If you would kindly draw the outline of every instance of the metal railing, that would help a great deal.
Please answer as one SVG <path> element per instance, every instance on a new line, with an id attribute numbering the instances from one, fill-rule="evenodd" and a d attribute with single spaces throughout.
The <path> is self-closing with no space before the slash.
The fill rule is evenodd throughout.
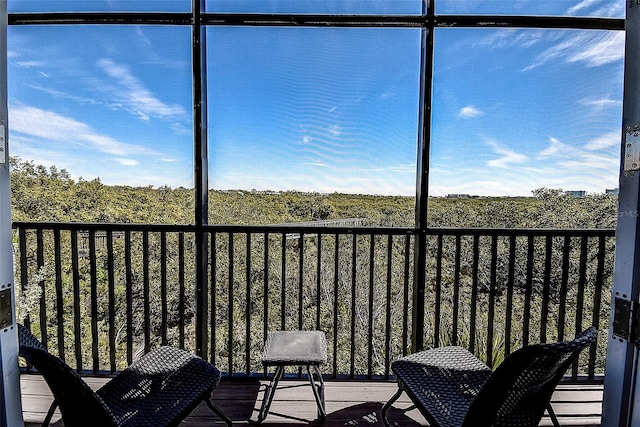
<path id="1" fill-rule="evenodd" d="M 416 230 L 409 228 L 356 228 L 289 226 L 202 226 L 208 243 L 208 309 L 201 324 L 208 325 L 208 358 L 229 375 L 262 375 L 260 357 L 266 331 L 280 329 L 320 329 L 327 333 L 329 361 L 324 373 L 333 378 L 389 378 L 391 361 L 411 351 L 413 301 L 417 285 L 414 281 Z M 159 345 L 174 345 L 194 351 L 196 346 L 195 226 L 16 222 L 16 281 L 21 289 L 20 319 L 34 330 L 53 352 L 81 371 L 107 373 L 123 369 L 141 353 Z M 478 229 L 428 229 L 424 296 L 423 331 L 416 331 L 429 346 L 460 345 L 468 348 L 494 368 L 506 354 L 527 343 L 567 339 L 593 323 L 600 329 L 601 337 L 572 369 L 572 379 L 597 379 L 604 372 L 614 239 L 614 230 Z"/>

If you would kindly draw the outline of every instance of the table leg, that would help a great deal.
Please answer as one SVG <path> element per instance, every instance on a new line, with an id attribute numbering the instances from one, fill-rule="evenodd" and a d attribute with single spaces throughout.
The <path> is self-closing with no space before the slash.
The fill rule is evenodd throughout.
<path id="1" fill-rule="evenodd" d="M 277 385 L 279 381 L 282 377 L 284 372 L 284 366 L 278 366 L 270 382 L 266 387 L 260 411 L 258 415 L 257 423 L 261 423 L 266 417 L 269 411 L 275 392 Z"/>
<path id="2" fill-rule="evenodd" d="M 318 418 L 323 420 L 326 416 L 325 402 L 324 393 L 324 383 L 322 375 L 318 366 L 313 364 L 313 370 L 315 374 L 318 378 L 318 384 L 315 382 L 313 372 L 312 374 L 310 365 L 307 365 L 307 370 L 308 376 L 316 401 L 318 408 Z"/>

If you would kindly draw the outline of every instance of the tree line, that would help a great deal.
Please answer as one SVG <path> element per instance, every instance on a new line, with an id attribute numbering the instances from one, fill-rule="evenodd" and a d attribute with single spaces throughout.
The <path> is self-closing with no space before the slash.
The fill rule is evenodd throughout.
<path id="1" fill-rule="evenodd" d="M 413 239 L 408 245 L 404 237 L 352 235 L 287 239 L 283 236 L 219 234 L 211 241 L 210 258 L 212 359 L 235 372 L 258 370 L 263 328 L 320 327 L 336 338 L 337 371 L 341 373 L 384 373 L 389 360 L 406 353 L 410 325 L 403 326 L 411 309 Z M 587 323 L 594 319 L 593 309 L 602 322 L 607 320 L 608 302 L 593 308 L 596 293 L 606 297 L 612 271 L 598 272 L 598 243 L 589 241 L 585 255 L 581 256 L 581 240 L 517 238 L 514 282 L 509 286 L 509 237 L 496 238 L 494 250 L 490 237 L 448 236 L 428 238 L 426 339 L 428 343 L 465 345 L 498 363 L 505 350 L 537 339 L 538 329 L 523 337 L 522 323 L 541 324 L 549 320 L 550 340 L 554 337 L 560 312 L 567 312 L 567 337 L 576 330 L 576 307 L 581 299 Z M 78 258 L 75 271 L 69 239 L 62 243 L 61 277 L 51 266 L 56 262 L 50 250 L 45 256 L 46 272 L 37 264 L 37 237 L 28 236 L 29 285 L 23 294 L 24 309 L 38 329 L 43 303 L 52 349 L 61 337 L 71 354 L 76 336 L 72 329 L 74 312 L 80 312 L 83 338 L 91 339 L 90 318 L 98 320 L 100 365 L 108 365 L 109 313 L 116 313 L 118 368 L 127 365 L 127 324 L 130 320 L 135 354 L 144 344 L 146 329 L 156 344 L 163 333 L 171 343 L 192 347 L 194 305 L 193 236 L 170 235 L 163 256 L 160 235 L 147 235 L 148 260 L 143 257 L 144 236 L 133 233 L 130 243 L 134 248 L 131 261 L 124 260 L 125 240 L 116 238 L 112 263 L 104 246 L 96 250 L 96 276 L 97 307 L 91 307 L 93 269 L 88 259 Z M 67 171 L 11 158 L 12 212 L 14 221 L 180 224 L 192 223 L 194 207 L 193 188 L 108 186 L 98 180 L 73 179 Z M 259 225 L 359 217 L 363 226 L 414 227 L 414 197 L 239 190 L 209 191 L 210 224 Z M 473 228 L 612 228 L 616 224 L 617 197 L 610 195 L 592 195 L 581 198 L 570 197 L 555 189 L 538 189 L 530 197 L 457 199 L 429 198 L 428 223 L 430 227 Z M 167 271 L 164 307 L 159 286 L 163 261 Z M 57 336 L 58 311 L 65 313 L 64 337 Z M 92 366 L 90 344 L 84 345 L 82 366 Z M 512 309 L 514 327 L 507 332 L 504 325 L 508 306 Z M 109 267 L 115 279 L 114 300 L 109 301 Z M 609 265 L 614 248 L 611 239 L 607 241 L 605 260 Z M 490 309 L 496 312 L 492 335 L 487 333 Z M 41 240 L 50 249 L 56 245 L 50 232 Z M 145 304 L 149 308 L 152 325 L 144 325 Z M 79 307 L 73 295 L 75 283 L 80 284 Z M 571 253 L 568 261 L 562 257 L 565 244 Z M 53 298 L 62 289 L 61 307 Z M 605 289 L 596 289 L 598 273 Z M 599 364 L 604 363 L 599 345 Z M 248 366 L 244 354 L 252 355 Z M 136 297 L 128 304 L 127 294 Z"/>

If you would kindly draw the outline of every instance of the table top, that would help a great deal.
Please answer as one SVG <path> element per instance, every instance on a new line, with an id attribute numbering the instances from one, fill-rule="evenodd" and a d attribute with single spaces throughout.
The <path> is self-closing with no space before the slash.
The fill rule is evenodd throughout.
<path id="1" fill-rule="evenodd" d="M 274 331 L 268 333 L 261 362 L 265 365 L 320 365 L 326 363 L 327 359 L 327 348 L 325 334 L 321 331 Z"/>

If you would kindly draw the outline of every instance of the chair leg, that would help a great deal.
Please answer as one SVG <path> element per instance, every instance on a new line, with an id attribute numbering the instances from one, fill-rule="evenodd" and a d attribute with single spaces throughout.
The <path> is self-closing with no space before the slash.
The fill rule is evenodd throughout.
<path id="1" fill-rule="evenodd" d="M 42 427 L 48 427 L 50 424 L 52 418 L 58 406 L 57 401 L 54 399 L 50 406 L 45 418 L 42 424 Z"/>
<path id="2" fill-rule="evenodd" d="M 324 383 L 322 375 L 317 365 L 313 365 L 313 369 L 318 379 L 318 384 L 314 379 L 314 375 L 311 371 L 311 368 L 308 364 L 306 367 L 309 381 L 313 391 L 314 395 L 318 408 L 318 419 L 323 420 L 326 416 L 325 402 L 324 393 Z"/>
<path id="3" fill-rule="evenodd" d="M 232 420 L 219 408 L 213 404 L 210 397 L 205 397 L 205 401 L 207 405 L 211 410 L 213 412 L 220 418 L 224 421 L 227 426 L 232 426 Z"/>
<path id="4" fill-rule="evenodd" d="M 556 415 L 553 409 L 552 408 L 550 401 L 547 405 L 547 411 L 552 422 L 555 427 L 560 427 L 560 425 Z"/>
<path id="5" fill-rule="evenodd" d="M 258 416 L 257 423 L 261 423 L 266 417 L 269 411 L 279 380 L 283 377 L 284 373 L 284 366 L 278 366 L 274 375 L 269 385 L 267 385 L 265 390 L 262 404 Z"/>
<path id="6" fill-rule="evenodd" d="M 403 389 L 399 387 L 397 392 L 391 397 L 387 403 L 383 406 L 382 411 L 382 418 L 383 424 L 387 427 L 391 427 L 387 417 L 387 413 L 390 408 L 394 402 L 398 399 L 403 392 Z"/>

